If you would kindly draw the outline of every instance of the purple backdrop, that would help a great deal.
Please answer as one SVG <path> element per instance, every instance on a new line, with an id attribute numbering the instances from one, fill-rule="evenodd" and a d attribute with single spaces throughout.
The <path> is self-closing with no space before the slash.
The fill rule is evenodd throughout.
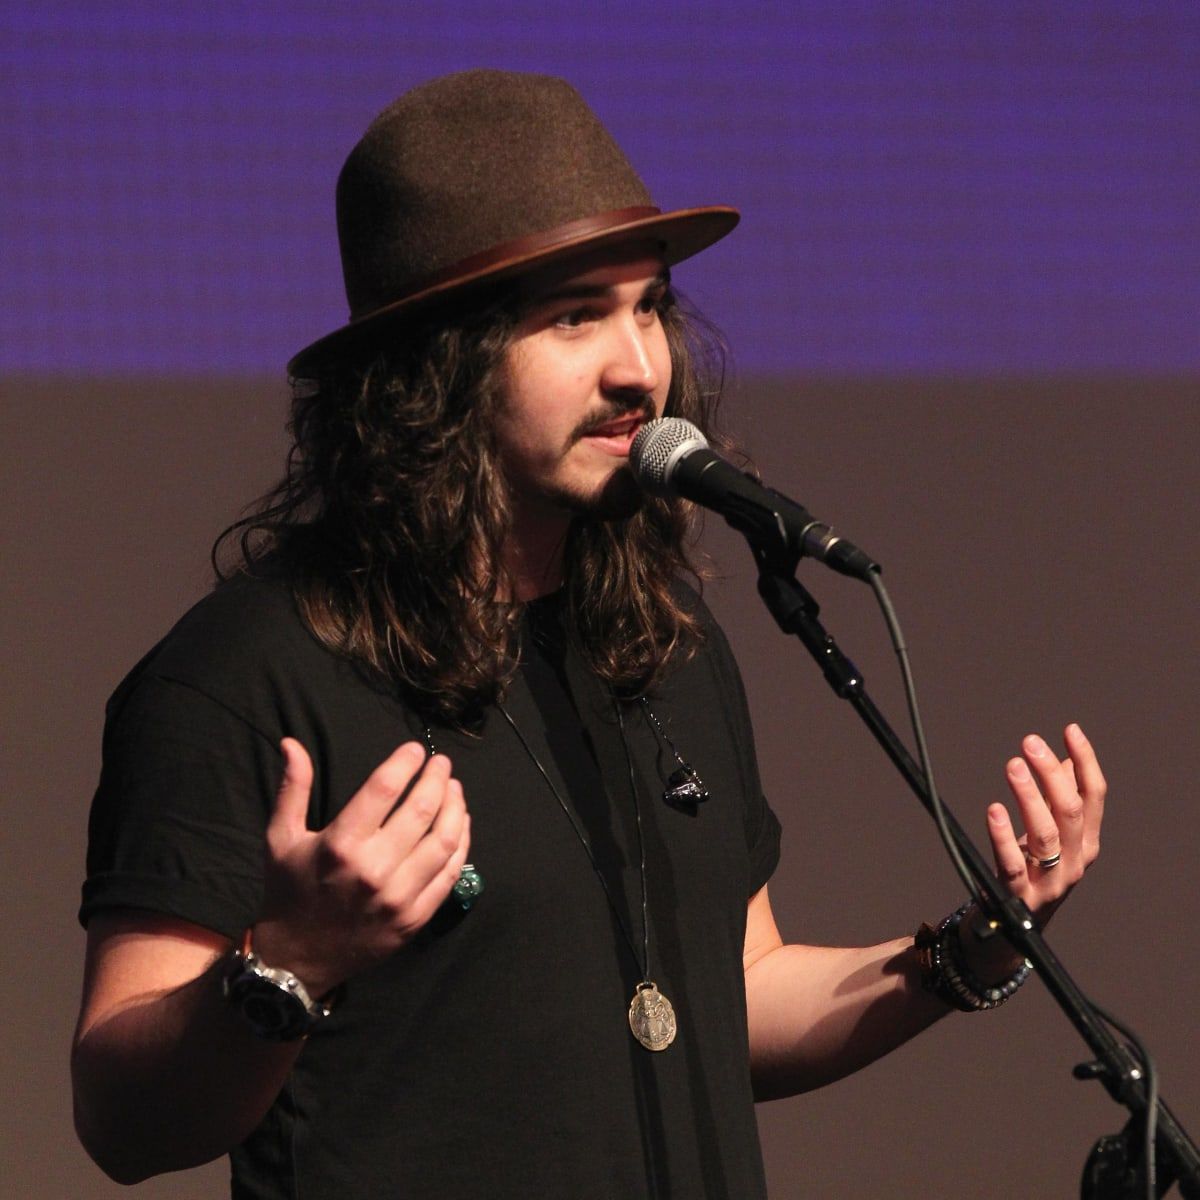
<path id="1" fill-rule="evenodd" d="M 0 368 L 10 372 L 278 372 L 291 352 L 345 319 L 332 222 L 332 186 L 343 155 L 372 115 L 400 91 L 437 73 L 481 64 L 567 74 L 614 129 L 664 206 L 730 201 L 745 211 L 742 230 L 681 273 L 682 283 L 726 329 L 745 372 L 1187 370 L 1200 367 L 1200 220 L 1200 5 L 1128 3 L 898 5 L 875 3 L 597 6 L 358 3 L 336 13 L 318 3 L 173 5 L 117 0 L 110 3 L 7 4 L 2 20 L 4 264 L 0 296 L 5 316 Z"/>

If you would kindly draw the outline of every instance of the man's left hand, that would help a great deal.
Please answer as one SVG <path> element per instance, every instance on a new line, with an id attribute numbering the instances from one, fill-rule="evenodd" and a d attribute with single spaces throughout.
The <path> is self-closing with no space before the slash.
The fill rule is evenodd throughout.
<path id="1" fill-rule="evenodd" d="M 1008 760 L 1005 776 L 1019 809 L 1025 833 L 1018 837 L 1005 806 L 997 803 L 988 808 L 988 829 L 999 877 L 1010 892 L 1024 900 L 1041 928 L 1098 856 L 1106 785 L 1093 748 L 1077 724 L 1070 724 L 1063 733 L 1068 756 L 1061 760 L 1041 737 L 1031 733 L 1022 741 L 1022 756 Z"/>

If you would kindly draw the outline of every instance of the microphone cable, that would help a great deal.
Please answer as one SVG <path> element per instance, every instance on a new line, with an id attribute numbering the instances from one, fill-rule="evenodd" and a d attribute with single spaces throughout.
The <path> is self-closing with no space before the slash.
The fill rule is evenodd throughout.
<path id="1" fill-rule="evenodd" d="M 978 883 L 964 860 L 947 822 L 944 806 L 937 789 L 920 713 L 907 645 L 896 613 L 878 569 L 867 574 L 867 580 L 880 606 L 894 650 L 899 662 L 907 706 L 930 807 L 939 835 L 957 873 L 981 912 L 985 911 Z"/>
<path id="2" fill-rule="evenodd" d="M 866 577 L 880 606 L 900 667 L 907 706 L 930 807 L 940 837 L 953 865 L 981 912 L 985 911 L 977 881 L 965 862 L 948 826 L 944 807 L 936 786 L 932 766 L 919 709 L 907 645 L 896 613 L 878 570 L 871 570 Z M 1085 996 L 1088 1004 L 1103 1021 L 1123 1035 L 1128 1041 L 1127 1048 L 1140 1063 L 1145 1082 L 1145 1114 L 1142 1145 L 1143 1176 L 1147 1200 L 1157 1200 L 1155 1152 L 1158 1108 L 1159 1072 L 1143 1041 L 1120 1020 Z M 1076 1078 L 1094 1077 L 1098 1072 L 1087 1064 L 1075 1070 Z"/>

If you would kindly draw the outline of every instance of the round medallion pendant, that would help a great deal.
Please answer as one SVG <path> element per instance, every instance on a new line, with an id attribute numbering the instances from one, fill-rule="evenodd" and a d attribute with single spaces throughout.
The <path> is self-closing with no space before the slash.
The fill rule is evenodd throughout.
<path id="1" fill-rule="evenodd" d="M 629 1025 L 634 1038 L 649 1051 L 661 1051 L 668 1047 L 675 1039 L 677 1028 L 675 1013 L 669 1000 L 661 993 L 653 982 L 645 981 L 639 984 L 629 1006 Z"/>

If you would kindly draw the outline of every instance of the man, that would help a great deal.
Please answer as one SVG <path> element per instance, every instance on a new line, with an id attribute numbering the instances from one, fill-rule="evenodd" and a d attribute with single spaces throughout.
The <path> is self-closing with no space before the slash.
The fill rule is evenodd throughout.
<path id="1" fill-rule="evenodd" d="M 737 215 L 725 207 L 659 212 L 620 151 L 572 88 L 545 77 L 476 70 L 434 81 L 402 97 L 370 126 L 339 178 L 339 230 L 352 322 L 296 356 L 295 449 L 287 477 L 239 531 L 237 569 L 138 665 L 110 702 L 81 916 L 88 927 L 88 965 L 73 1058 L 78 1132 L 89 1151 L 114 1178 L 127 1181 L 232 1154 L 235 1196 L 762 1196 L 765 1190 L 751 1102 L 823 1084 L 880 1056 L 953 1008 L 986 1008 L 1024 976 L 1002 939 L 980 942 L 970 911 L 926 935 L 858 950 L 781 945 L 766 890 L 778 856 L 778 824 L 761 794 L 742 686 L 721 633 L 681 575 L 687 506 L 638 494 L 626 462 L 636 429 L 663 412 L 711 425 L 703 330 L 678 307 L 669 268 L 731 231 Z M 989 809 L 989 829 L 1002 878 L 1043 922 L 1096 855 L 1104 784 L 1087 740 L 1071 726 L 1064 761 L 1030 737 L 1007 771 L 1028 835 L 1019 842 L 1000 804 Z"/>

